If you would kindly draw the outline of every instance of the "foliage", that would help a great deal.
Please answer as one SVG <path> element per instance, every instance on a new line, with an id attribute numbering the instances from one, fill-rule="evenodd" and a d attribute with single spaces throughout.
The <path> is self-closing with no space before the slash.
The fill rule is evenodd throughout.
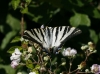
<path id="1" fill-rule="evenodd" d="M 99 29 L 100 17 L 100 4 L 98 0 L 10 0 L 9 2 L 9 0 L 5 2 L 5 0 L 1 0 L 0 5 L 1 12 L 0 13 L 0 32 L 1 36 L 0 43 L 0 64 L 2 67 L 0 66 L 0 74 L 15 74 L 19 71 L 23 71 L 24 73 L 25 74 L 25 71 L 27 71 L 25 67 L 18 68 L 16 71 L 11 69 L 12 72 L 7 71 L 10 63 L 11 62 L 9 58 L 10 56 L 7 52 L 7 50 L 12 46 L 16 46 L 14 45 L 20 46 L 20 42 L 15 40 L 11 42 L 12 39 L 16 37 L 14 36 L 20 36 L 20 34 L 22 34 L 23 29 L 27 29 L 36 28 L 43 24 L 47 26 L 60 26 L 64 25 L 66 26 L 68 25 L 78 27 L 82 30 L 82 34 L 66 42 L 65 46 L 68 47 L 68 46 L 78 49 L 76 50 L 80 53 L 80 57 L 78 57 L 82 60 L 84 57 L 85 56 L 81 55 L 82 51 L 81 52 L 80 47 L 82 44 L 86 44 L 89 41 L 93 41 L 95 44 L 98 52 L 92 56 L 89 56 L 92 58 L 88 60 L 88 61 L 92 62 L 87 65 L 90 66 L 94 63 L 99 63 L 100 61 L 99 62 L 100 44 L 100 33 Z M 77 63 L 81 62 L 80 61 L 79 59 Z M 24 27 L 21 26 L 24 25 Z M 12 43 L 15 42 L 17 43 Z M 96 57 L 98 58 L 95 58 Z"/>

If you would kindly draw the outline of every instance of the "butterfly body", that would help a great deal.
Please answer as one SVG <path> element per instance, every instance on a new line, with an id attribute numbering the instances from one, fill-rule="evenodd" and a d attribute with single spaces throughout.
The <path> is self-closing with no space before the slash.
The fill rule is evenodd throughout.
<path id="1" fill-rule="evenodd" d="M 76 35 L 81 33 L 81 30 L 78 29 L 74 27 L 66 26 L 60 26 L 56 27 L 52 27 L 38 28 L 33 29 L 24 31 L 23 39 L 24 38 L 34 42 L 38 43 L 44 50 L 45 51 L 48 53 L 51 53 L 51 50 L 53 50 L 53 53 L 57 52 L 60 47 L 70 38 Z"/>

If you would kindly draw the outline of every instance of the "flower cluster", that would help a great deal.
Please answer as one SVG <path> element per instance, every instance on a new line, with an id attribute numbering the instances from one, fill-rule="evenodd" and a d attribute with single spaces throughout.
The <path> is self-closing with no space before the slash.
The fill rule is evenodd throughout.
<path id="1" fill-rule="evenodd" d="M 12 68 L 16 68 L 18 66 L 21 59 L 20 58 L 21 54 L 22 54 L 18 48 L 16 48 L 14 52 L 13 51 L 11 58 L 10 56 L 10 60 L 13 62 L 11 62 L 11 66 Z"/>
<path id="2" fill-rule="evenodd" d="M 16 68 L 19 64 L 19 63 L 26 66 L 30 70 L 29 74 L 37 74 L 41 73 L 45 74 L 49 73 L 47 74 L 56 74 L 57 69 L 61 67 L 62 66 L 66 67 L 65 68 L 65 70 L 64 71 L 60 71 L 59 69 L 59 74 L 72 74 L 73 72 L 78 73 L 82 73 L 82 71 L 87 65 L 87 59 L 91 54 L 96 53 L 95 47 L 93 43 L 92 42 L 88 42 L 88 44 L 86 45 L 82 45 L 81 49 L 85 52 L 85 56 L 86 58 L 80 62 L 80 63 L 77 68 L 76 70 L 70 71 L 72 70 L 73 60 L 74 60 L 76 55 L 77 55 L 77 50 L 73 48 L 70 47 L 66 48 L 63 49 L 62 52 L 58 51 L 60 52 L 57 52 L 58 54 L 55 55 L 59 55 L 59 53 L 62 53 L 63 56 L 62 57 L 60 62 L 59 63 L 58 65 L 57 59 L 60 58 L 55 56 L 54 57 L 53 53 L 48 55 L 46 52 L 43 52 L 43 49 L 37 44 L 33 42 L 32 45 L 34 46 L 29 46 L 32 44 L 30 44 L 31 42 L 27 40 L 25 40 L 22 36 L 20 39 L 21 43 L 22 42 L 20 47 L 19 48 L 15 48 L 13 54 L 12 52 L 12 57 L 11 55 L 10 59 L 12 62 L 11 61 L 11 66 L 12 68 Z M 83 71 L 83 74 L 87 73 L 91 73 L 98 74 L 100 73 L 100 65 L 96 64 L 94 64 L 89 68 L 92 70 L 86 69 L 84 73 Z M 69 64 L 69 69 L 66 71 L 67 66 L 66 65 L 68 64 L 66 59 L 68 58 L 69 62 L 68 60 Z M 54 70 L 53 72 L 53 67 L 57 67 Z M 16 74 L 21 74 L 21 72 L 20 72 Z M 59 49 L 61 50 L 62 48 L 57 49 L 59 50 Z M 40 27 L 43 28 L 43 26 Z M 22 50 L 22 52 L 19 51 Z M 22 58 L 22 62 L 21 60 Z"/>
<path id="3" fill-rule="evenodd" d="M 83 45 L 81 48 L 82 50 L 87 51 L 90 53 L 96 53 L 98 51 L 95 50 L 95 46 L 92 42 L 88 42 L 88 44 L 87 45 Z"/>
<path id="4" fill-rule="evenodd" d="M 72 49 L 69 47 L 65 49 L 64 49 L 62 53 L 64 57 L 65 56 L 71 57 L 70 56 L 74 57 L 77 53 L 78 52 L 74 49 Z"/>

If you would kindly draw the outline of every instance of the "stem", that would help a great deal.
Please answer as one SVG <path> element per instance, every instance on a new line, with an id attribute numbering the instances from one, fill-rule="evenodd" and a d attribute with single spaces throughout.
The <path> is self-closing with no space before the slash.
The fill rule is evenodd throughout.
<path id="1" fill-rule="evenodd" d="M 50 72 L 51 70 L 51 57 L 50 59 Z"/>
<path id="2" fill-rule="evenodd" d="M 71 72 L 70 73 L 70 74 L 79 70 L 80 69 L 77 69 Z"/>
<path id="3" fill-rule="evenodd" d="M 32 57 L 32 59 L 35 63 L 37 61 Z"/>
<path id="4" fill-rule="evenodd" d="M 77 72 L 80 74 L 95 74 L 90 72 L 89 73 L 83 72 L 82 72 Z"/>
<path id="5" fill-rule="evenodd" d="M 70 64 L 69 69 L 69 74 L 70 74 L 71 69 L 72 65 L 73 58 L 70 58 L 69 66 Z"/>
<path id="6" fill-rule="evenodd" d="M 71 66 L 72 66 L 72 62 L 68 63 L 70 64 L 69 70 L 69 74 L 70 74 Z"/>
<path id="7" fill-rule="evenodd" d="M 21 23 L 21 36 L 23 36 L 24 28 L 24 15 L 22 13 L 21 21 L 20 25 Z"/>

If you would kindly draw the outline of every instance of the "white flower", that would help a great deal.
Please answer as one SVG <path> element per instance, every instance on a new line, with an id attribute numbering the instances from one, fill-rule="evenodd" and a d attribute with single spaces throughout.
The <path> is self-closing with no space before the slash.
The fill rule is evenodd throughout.
<path id="1" fill-rule="evenodd" d="M 35 72 L 31 72 L 28 74 L 37 74 Z"/>
<path id="2" fill-rule="evenodd" d="M 14 68 L 15 68 L 20 64 L 16 61 L 12 61 L 11 63 L 11 67 Z"/>
<path id="3" fill-rule="evenodd" d="M 17 55 L 21 55 L 22 54 L 18 48 L 15 48 L 14 54 L 15 53 Z"/>
<path id="4" fill-rule="evenodd" d="M 96 74 L 100 74 L 100 65 L 96 64 L 93 64 L 91 68 L 91 72 L 92 72 Z"/>
<path id="5" fill-rule="evenodd" d="M 77 52 L 75 49 L 73 49 L 70 51 L 70 55 L 72 56 L 78 53 Z"/>
<path id="6" fill-rule="evenodd" d="M 65 49 L 64 49 L 63 53 L 62 51 L 63 56 L 75 56 L 76 53 L 77 55 L 77 51 L 75 49 L 71 49 L 70 47 Z"/>
<path id="7" fill-rule="evenodd" d="M 10 60 L 16 60 L 18 63 L 20 61 L 20 57 L 22 53 L 20 52 L 18 48 L 16 48 L 14 52 L 13 51 L 11 58 L 10 56 Z"/>

